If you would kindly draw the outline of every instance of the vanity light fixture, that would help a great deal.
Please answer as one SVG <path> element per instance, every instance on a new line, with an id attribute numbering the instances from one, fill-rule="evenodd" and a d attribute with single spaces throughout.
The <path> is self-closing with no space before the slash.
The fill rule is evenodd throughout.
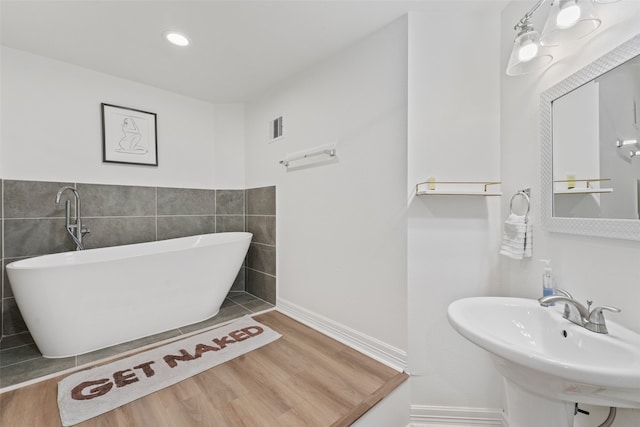
<path id="1" fill-rule="evenodd" d="M 600 26 L 601 22 L 595 10 L 592 0 L 553 0 L 550 11 L 543 30 L 540 41 L 543 46 L 557 46 L 565 42 L 582 38 L 593 32 Z"/>
<path id="2" fill-rule="evenodd" d="M 185 47 L 190 44 L 190 40 L 185 35 L 178 32 L 172 31 L 167 31 L 163 33 L 163 37 L 168 41 L 173 44 L 181 47 Z"/>
<path id="3" fill-rule="evenodd" d="M 593 3 L 612 3 L 620 0 L 550 0 L 550 9 L 541 36 L 534 30 L 531 19 L 534 14 L 547 0 L 539 0 L 521 19 L 514 27 L 517 34 L 507 68 L 506 73 L 511 76 L 525 74 L 545 66 L 550 63 L 554 56 L 548 51 L 550 47 L 558 46 L 564 42 L 585 37 L 597 29 L 601 23 Z"/>
<path id="4" fill-rule="evenodd" d="M 553 58 L 549 53 L 540 53 L 540 37 L 538 33 L 530 22 L 527 15 L 514 27 L 519 31 L 514 43 L 507 67 L 506 73 L 512 76 L 525 74 L 533 70 L 541 68 L 547 65 Z"/>

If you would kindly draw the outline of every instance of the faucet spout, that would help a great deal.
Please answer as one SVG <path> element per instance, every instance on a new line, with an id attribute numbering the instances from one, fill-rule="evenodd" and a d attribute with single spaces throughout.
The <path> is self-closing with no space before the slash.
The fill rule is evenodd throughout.
<path id="1" fill-rule="evenodd" d="M 63 186 L 58 190 L 55 201 L 57 205 L 58 204 L 59 204 L 61 200 L 61 197 L 65 191 L 72 191 L 77 201 L 78 195 L 78 193 L 76 189 L 70 186 Z"/>
<path id="2" fill-rule="evenodd" d="M 572 298 L 564 295 L 552 295 L 544 297 L 538 299 L 541 306 L 547 307 L 556 302 L 564 302 L 573 306 L 578 311 L 584 326 L 584 323 L 588 322 L 589 316 L 589 309 L 579 302 Z"/>

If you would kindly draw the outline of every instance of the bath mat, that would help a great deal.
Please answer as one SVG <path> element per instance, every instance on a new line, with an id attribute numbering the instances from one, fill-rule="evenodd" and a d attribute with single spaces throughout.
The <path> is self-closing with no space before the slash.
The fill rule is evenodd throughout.
<path id="1" fill-rule="evenodd" d="M 164 388 L 272 342 L 281 337 L 278 333 L 254 320 L 250 316 L 245 316 L 223 327 L 215 329 L 104 365 L 70 375 L 58 383 L 58 405 L 63 426 L 70 426 L 107 412 L 120 406 Z"/>

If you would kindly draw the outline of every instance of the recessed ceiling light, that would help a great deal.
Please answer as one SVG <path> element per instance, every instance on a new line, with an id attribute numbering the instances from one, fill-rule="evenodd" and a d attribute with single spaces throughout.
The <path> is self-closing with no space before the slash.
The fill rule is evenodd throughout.
<path id="1" fill-rule="evenodd" d="M 173 31 L 168 31 L 164 33 L 163 34 L 166 40 L 175 45 L 183 47 L 189 45 L 190 43 L 189 39 L 184 35 L 180 33 Z"/>

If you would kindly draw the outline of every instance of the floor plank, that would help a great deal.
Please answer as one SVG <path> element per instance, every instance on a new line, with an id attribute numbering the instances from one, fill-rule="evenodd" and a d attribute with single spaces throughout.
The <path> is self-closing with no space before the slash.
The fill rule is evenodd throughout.
<path id="1" fill-rule="evenodd" d="M 341 427 L 350 425 L 408 378 L 406 374 L 398 372 L 276 311 L 271 311 L 254 318 L 284 335 L 274 342 L 181 382 L 82 423 L 80 427 L 175 426 L 179 425 L 229 427 L 243 426 L 274 427 L 282 426 Z M 61 426 L 57 405 L 57 383 L 64 377 L 59 377 L 0 394 L 0 425 L 56 427 Z"/>

